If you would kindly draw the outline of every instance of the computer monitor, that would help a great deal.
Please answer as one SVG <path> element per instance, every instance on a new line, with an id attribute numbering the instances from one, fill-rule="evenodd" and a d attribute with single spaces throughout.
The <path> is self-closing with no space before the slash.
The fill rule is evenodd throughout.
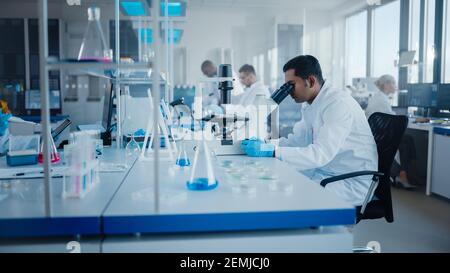
<path id="1" fill-rule="evenodd" d="M 110 83 L 105 90 L 104 103 L 103 110 L 102 125 L 106 132 L 110 131 L 112 125 L 111 123 L 113 111 L 113 106 L 114 88 L 114 84 Z"/>
<path id="2" fill-rule="evenodd" d="M 439 87 L 439 89 L 437 95 L 437 106 L 440 108 L 450 109 L 450 86 L 447 84 L 441 84 Z"/>
<path id="3" fill-rule="evenodd" d="M 27 115 L 41 115 L 41 95 L 40 90 L 25 90 L 25 111 Z M 61 90 L 51 90 L 49 94 L 49 106 L 51 115 L 56 115 L 61 114 Z"/>
<path id="4" fill-rule="evenodd" d="M 407 106 L 413 106 L 427 108 L 437 107 L 437 93 L 438 86 L 434 84 L 411 84 L 407 86 L 408 91 L 407 100 L 408 101 Z"/>

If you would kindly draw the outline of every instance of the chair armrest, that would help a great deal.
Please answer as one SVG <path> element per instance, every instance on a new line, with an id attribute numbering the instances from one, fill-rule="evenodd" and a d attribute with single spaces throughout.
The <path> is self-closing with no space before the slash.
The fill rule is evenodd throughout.
<path id="1" fill-rule="evenodd" d="M 354 172 L 341 175 L 328 178 L 325 179 L 320 182 L 320 185 L 323 187 L 330 183 L 343 180 L 350 178 L 361 176 L 369 175 L 373 175 L 379 177 L 385 176 L 383 175 L 385 174 L 377 171 L 357 171 L 359 172 Z"/>

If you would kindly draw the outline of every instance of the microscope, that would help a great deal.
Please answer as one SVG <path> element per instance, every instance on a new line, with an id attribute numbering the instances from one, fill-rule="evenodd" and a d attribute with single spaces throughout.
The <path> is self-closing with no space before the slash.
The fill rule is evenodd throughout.
<path id="1" fill-rule="evenodd" d="M 235 136 L 234 140 L 232 133 L 238 130 L 237 122 L 244 123 L 245 130 L 248 130 L 249 126 L 249 116 L 240 117 L 232 111 L 227 113 L 227 110 L 232 108 L 228 107 L 231 103 L 231 92 L 233 88 L 232 70 L 230 65 L 219 65 L 219 89 L 221 97 L 220 105 L 223 110 L 223 116 L 218 116 L 213 118 L 213 121 L 218 122 L 220 129 L 219 133 L 221 138 L 220 145 L 216 150 L 216 155 L 236 155 L 243 154 L 243 152 L 240 148 L 240 141 Z M 294 85 L 291 83 L 286 83 L 272 94 L 271 98 L 267 100 L 268 109 L 272 106 L 276 105 L 276 107 L 267 112 L 265 118 L 269 120 L 275 119 L 275 124 L 271 124 L 278 128 L 278 110 L 277 112 L 278 107 L 286 97 L 292 93 L 294 89 Z M 272 133 L 274 132 L 278 132 L 277 128 L 271 128 Z"/>
<path id="2" fill-rule="evenodd" d="M 243 122 L 247 128 L 249 119 L 248 117 L 241 117 L 231 110 L 233 108 L 231 104 L 231 93 L 233 89 L 233 85 L 232 68 L 230 64 L 221 64 L 218 69 L 218 87 L 220 94 L 220 101 L 219 105 L 222 109 L 223 114 L 214 115 L 209 118 L 209 121 L 217 124 L 213 128 L 215 135 L 220 137 L 220 142 L 215 151 L 216 155 L 235 155 L 244 154 L 240 148 L 240 142 L 233 138 L 233 133 L 235 133 L 237 129 L 237 122 Z"/>

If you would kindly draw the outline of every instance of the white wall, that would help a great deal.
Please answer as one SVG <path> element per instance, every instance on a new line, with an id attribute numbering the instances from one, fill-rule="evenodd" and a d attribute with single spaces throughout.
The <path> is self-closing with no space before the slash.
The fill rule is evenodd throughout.
<path id="1" fill-rule="evenodd" d="M 270 64 L 268 60 L 268 51 L 274 47 L 276 42 L 276 24 L 306 24 L 305 31 L 305 47 L 302 53 L 315 55 L 321 61 L 325 75 L 331 75 L 333 50 L 331 20 L 328 12 L 314 12 L 306 10 L 307 17 L 303 18 L 303 9 L 280 10 L 274 9 L 250 9 L 244 10 L 237 7 L 223 7 L 219 8 L 195 6 L 189 9 L 188 19 L 184 26 L 184 36 L 180 45 L 187 48 L 189 70 L 187 78 L 191 84 L 202 77 L 200 66 L 203 60 L 210 58 L 217 62 L 214 49 L 220 48 L 231 48 L 234 52 L 235 68 L 236 72 L 242 64 L 248 63 L 253 64 L 253 57 L 264 53 L 265 60 L 264 71 L 257 71 L 267 85 L 270 81 Z M 278 69 L 281 69 L 283 64 L 280 64 Z"/>

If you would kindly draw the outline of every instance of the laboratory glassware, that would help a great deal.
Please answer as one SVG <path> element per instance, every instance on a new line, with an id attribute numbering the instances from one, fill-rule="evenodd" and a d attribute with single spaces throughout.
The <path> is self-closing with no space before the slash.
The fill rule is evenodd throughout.
<path id="1" fill-rule="evenodd" d="M 112 50 L 108 47 L 100 22 L 100 8 L 93 6 L 88 8 L 88 23 L 82 42 L 78 57 L 78 61 L 97 61 L 108 62 L 112 61 Z"/>
<path id="2" fill-rule="evenodd" d="M 82 198 L 90 191 L 99 180 L 99 161 L 96 157 L 96 142 L 91 133 L 83 131 L 81 132 L 72 133 L 70 138 L 71 142 L 70 144 L 64 146 L 64 157 L 67 168 L 63 177 L 63 197 L 67 197 Z"/>
<path id="3" fill-rule="evenodd" d="M 194 160 L 190 177 L 189 181 L 187 181 L 187 186 L 189 190 L 198 191 L 205 191 L 214 189 L 218 186 L 218 182 L 215 177 L 214 170 L 212 165 L 211 156 L 209 149 L 205 140 L 199 141 L 199 145 L 195 146 L 195 153 Z"/>
<path id="4" fill-rule="evenodd" d="M 181 144 L 181 146 L 177 157 L 176 164 L 177 166 L 182 167 L 189 167 L 191 164 L 188 156 L 186 150 L 184 140 Z"/>
<path id="5" fill-rule="evenodd" d="M 126 164 L 129 168 L 130 167 L 132 162 L 138 157 L 141 151 L 141 149 L 139 145 L 135 139 L 135 135 L 133 134 L 129 134 L 129 137 L 130 139 L 125 148 L 126 154 Z"/>
<path id="6" fill-rule="evenodd" d="M 60 156 L 58 152 L 52 136 L 49 137 L 50 143 L 50 153 L 51 163 L 55 164 L 60 162 Z M 40 151 L 38 157 L 38 162 L 42 164 L 44 162 L 43 155 L 43 145 L 44 143 L 42 141 Z"/>

